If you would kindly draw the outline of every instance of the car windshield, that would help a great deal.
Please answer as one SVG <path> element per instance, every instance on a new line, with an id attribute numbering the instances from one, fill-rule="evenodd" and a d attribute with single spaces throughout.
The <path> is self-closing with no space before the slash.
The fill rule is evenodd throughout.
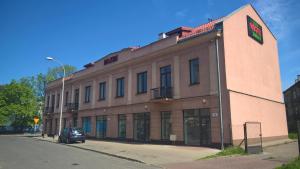
<path id="1" fill-rule="evenodd" d="M 80 128 L 72 128 L 72 133 L 77 134 L 83 134 L 83 130 Z"/>

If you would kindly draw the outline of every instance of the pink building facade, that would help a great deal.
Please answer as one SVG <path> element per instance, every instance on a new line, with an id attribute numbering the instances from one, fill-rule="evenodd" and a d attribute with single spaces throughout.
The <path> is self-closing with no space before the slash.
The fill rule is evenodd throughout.
<path id="1" fill-rule="evenodd" d="M 240 144 L 244 138 L 244 132 L 243 125 L 247 122 L 261 122 L 261 132 L 263 140 L 287 138 L 287 128 L 285 110 L 282 97 L 277 45 L 277 40 L 251 5 L 246 5 L 226 16 L 195 28 L 185 27 L 179 27 L 162 35 L 160 39 L 148 45 L 141 47 L 130 47 L 110 54 L 97 61 L 85 65 L 85 69 L 79 71 L 66 78 L 65 83 L 64 104 L 60 105 L 62 83 L 61 79 L 49 83 L 46 90 L 46 97 L 44 118 L 44 129 L 47 134 L 58 134 L 60 106 L 63 107 L 63 127 L 83 127 L 87 136 L 102 139 L 149 142 L 170 143 L 170 136 L 179 144 L 206 146 L 220 145 L 221 140 L 220 109 L 218 83 L 217 54 L 219 57 L 220 69 L 220 86 L 222 97 L 224 144 Z"/>

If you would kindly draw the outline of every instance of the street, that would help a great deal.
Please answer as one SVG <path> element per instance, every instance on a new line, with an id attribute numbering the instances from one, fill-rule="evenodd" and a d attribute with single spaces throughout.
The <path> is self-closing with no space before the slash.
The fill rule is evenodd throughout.
<path id="1" fill-rule="evenodd" d="M 95 169 L 93 168 L 102 169 L 146 169 L 154 169 L 158 167 L 156 167 L 136 162 L 126 160 L 105 155 L 94 152 L 83 150 L 76 148 L 58 144 L 51 143 L 30 138 L 17 136 L 0 136 L 0 169 Z"/>

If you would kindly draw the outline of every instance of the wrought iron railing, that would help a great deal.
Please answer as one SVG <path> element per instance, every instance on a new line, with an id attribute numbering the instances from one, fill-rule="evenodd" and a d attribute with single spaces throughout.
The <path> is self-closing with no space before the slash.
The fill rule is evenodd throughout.
<path id="1" fill-rule="evenodd" d="M 151 89 L 151 99 L 160 99 L 169 98 L 173 98 L 173 91 L 172 87 L 158 87 L 160 88 L 155 88 Z"/>
<path id="2" fill-rule="evenodd" d="M 79 107 L 79 103 L 68 103 L 67 106 L 67 111 L 70 112 L 78 112 Z"/>

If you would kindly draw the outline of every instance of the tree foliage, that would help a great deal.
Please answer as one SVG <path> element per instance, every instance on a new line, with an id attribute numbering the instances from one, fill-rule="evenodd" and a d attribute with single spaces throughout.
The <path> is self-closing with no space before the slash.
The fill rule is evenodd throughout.
<path id="1" fill-rule="evenodd" d="M 22 82 L 13 81 L 9 84 L 4 86 L 2 90 L 0 92 L 0 125 L 4 125 L 8 122 L 10 121 L 12 122 L 12 126 L 26 126 L 31 125 L 30 122 L 32 123 L 33 116 L 35 115 L 37 108 L 37 101 L 35 95 L 35 94 L 32 88 L 26 84 Z"/>
<path id="2" fill-rule="evenodd" d="M 9 84 L 5 85 L 0 85 L 0 125 L 5 125 L 9 122 L 14 126 L 27 126 L 33 124 L 33 115 L 38 115 L 38 111 L 40 111 L 43 107 L 45 98 L 45 94 L 46 84 L 49 82 L 63 77 L 63 69 L 61 66 L 59 67 L 50 68 L 46 74 L 39 73 L 35 76 L 24 77 L 19 79 L 18 81 L 14 80 Z M 75 66 L 65 65 L 66 75 L 67 77 L 76 71 Z"/>
<path id="3" fill-rule="evenodd" d="M 46 81 L 49 82 L 63 77 L 63 67 L 61 66 L 57 67 L 56 67 L 48 69 L 48 71 L 46 75 Z M 69 65 L 64 65 L 66 76 L 66 77 L 70 75 L 76 71 L 76 67 Z"/>

